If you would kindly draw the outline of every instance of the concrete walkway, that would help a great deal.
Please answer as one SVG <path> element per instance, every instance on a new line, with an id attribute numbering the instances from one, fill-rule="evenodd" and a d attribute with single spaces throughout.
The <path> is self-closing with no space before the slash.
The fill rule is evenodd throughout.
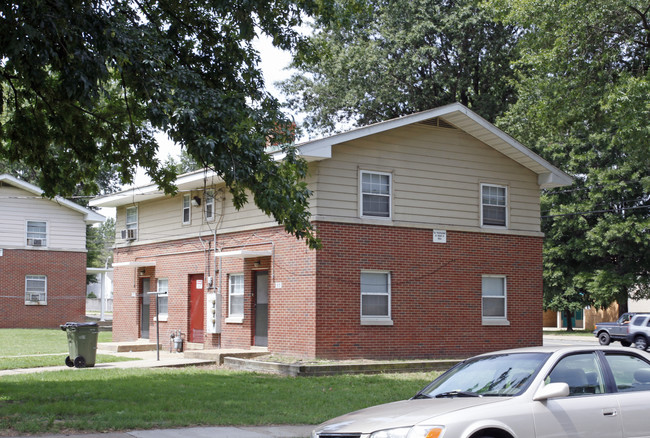
<path id="1" fill-rule="evenodd" d="M 241 426 L 219 427 L 201 427 L 169 429 L 141 430 L 137 431 L 73 435 L 47 435 L 31 436 L 31 438 L 149 438 L 262 438 L 266 437 L 279 438 L 309 438 L 314 426 L 304 425 L 297 425 L 286 426 L 279 425 L 277 426 Z"/>

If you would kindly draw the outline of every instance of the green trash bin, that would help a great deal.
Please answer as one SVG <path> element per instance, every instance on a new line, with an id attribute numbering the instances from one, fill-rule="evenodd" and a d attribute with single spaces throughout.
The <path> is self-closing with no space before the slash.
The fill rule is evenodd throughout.
<path id="1" fill-rule="evenodd" d="M 60 326 L 61 330 L 66 331 L 69 350 L 69 355 L 65 360 L 66 365 L 70 367 L 82 368 L 87 367 L 94 367 L 96 359 L 97 342 L 99 329 L 97 323 L 84 323 L 69 322 Z"/>

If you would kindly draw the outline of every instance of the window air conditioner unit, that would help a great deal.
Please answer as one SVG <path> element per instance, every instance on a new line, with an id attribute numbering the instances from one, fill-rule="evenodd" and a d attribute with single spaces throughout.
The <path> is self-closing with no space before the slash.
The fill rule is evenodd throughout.
<path id="1" fill-rule="evenodd" d="M 30 294 L 30 300 L 33 301 L 40 301 L 40 294 Z"/>
<path id="2" fill-rule="evenodd" d="M 27 244 L 30 246 L 44 246 L 44 239 L 27 239 Z"/>
<path id="3" fill-rule="evenodd" d="M 121 238 L 124 240 L 136 240 L 137 238 L 137 229 L 124 229 L 122 230 L 121 231 Z"/>

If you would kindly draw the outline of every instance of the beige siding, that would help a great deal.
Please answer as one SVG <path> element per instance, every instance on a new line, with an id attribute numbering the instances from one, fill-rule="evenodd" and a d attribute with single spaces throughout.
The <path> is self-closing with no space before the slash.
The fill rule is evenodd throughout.
<path id="1" fill-rule="evenodd" d="M 42 221 L 47 222 L 47 246 L 43 249 L 56 250 L 66 250 L 85 251 L 86 245 L 86 230 L 83 214 L 74 211 L 53 201 L 9 185 L 2 185 L 0 189 L 0 247 L 9 248 L 26 248 L 26 224 L 27 220 Z"/>
<path id="2" fill-rule="evenodd" d="M 539 188 L 535 174 L 481 142 L 458 130 L 412 125 L 333 147 L 332 159 L 321 161 L 318 167 L 318 203 L 313 210 L 317 218 L 363 222 L 359 217 L 359 170 L 387 172 L 393 175 L 392 220 L 382 222 L 403 226 L 420 226 L 480 230 L 480 183 L 504 185 L 508 187 L 509 217 L 508 232 L 539 233 Z"/>
<path id="3" fill-rule="evenodd" d="M 411 125 L 335 146 L 331 159 L 310 163 L 307 183 L 313 193 L 310 203 L 313 219 L 358 223 L 369 222 L 391 225 L 453 229 L 480 231 L 480 183 L 487 183 L 508 186 L 509 226 L 504 232 L 538 234 L 540 230 L 539 191 L 536 174 L 460 130 L 433 127 L 422 125 Z M 225 196 L 222 201 L 217 190 L 215 204 L 215 220 L 208 222 L 203 218 L 204 205 L 191 208 L 191 224 L 182 224 L 182 192 L 175 196 L 138 203 L 139 242 L 164 241 L 202 235 L 211 235 L 216 227 L 218 234 L 272 226 L 277 224 L 254 205 L 252 196 L 243 208 L 237 211 L 232 204 L 232 197 L 224 188 Z M 359 219 L 359 170 L 387 172 L 393 175 L 392 220 Z M 117 243 L 121 244 L 120 230 L 125 228 L 125 206 L 117 210 Z M 203 198 L 203 188 L 186 193 Z"/>

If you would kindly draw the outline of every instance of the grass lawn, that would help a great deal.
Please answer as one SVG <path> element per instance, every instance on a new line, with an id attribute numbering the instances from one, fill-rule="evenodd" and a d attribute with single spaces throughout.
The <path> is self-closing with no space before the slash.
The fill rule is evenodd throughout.
<path id="1" fill-rule="evenodd" d="M 0 329 L 0 370 L 11 369 L 63 365 L 68 353 L 67 333 L 59 329 Z M 103 363 L 135 359 L 129 358 L 98 354 L 96 358 L 96 363 Z M 98 332 L 98 342 L 111 342 L 111 332 Z"/>
<path id="2" fill-rule="evenodd" d="M 221 425 L 310 424 L 316 424 L 343 413 L 369 406 L 410 397 L 440 373 L 389 374 L 366 376 L 342 376 L 299 378 L 231 371 L 214 367 L 195 367 L 178 369 L 76 369 L 0 377 L 0 436 L 53 433 L 106 432 L 123 430 Z M 50 360 L 61 366 L 67 353 L 67 336 L 62 330 L 0 329 L 0 367 L 43 366 Z M 99 342 L 110 341 L 110 333 L 99 332 Z"/>
<path id="3" fill-rule="evenodd" d="M 341 376 L 306 378 L 295 378 L 232 371 L 211 368 L 102 370 L 84 369 L 11 376 L 5 376 L 0 381 L 0 435 L 58 433 L 74 431 L 87 432 L 105 432 L 122 430 L 219 425 L 315 424 L 340 414 L 372 405 L 410 397 L 435 377 L 438 373 L 394 374 L 363 376 Z"/>

